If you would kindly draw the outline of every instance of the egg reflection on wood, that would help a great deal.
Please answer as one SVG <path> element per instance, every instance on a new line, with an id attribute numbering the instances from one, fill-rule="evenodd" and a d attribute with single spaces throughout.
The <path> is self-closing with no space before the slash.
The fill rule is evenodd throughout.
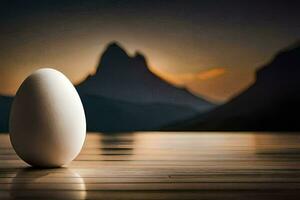
<path id="1" fill-rule="evenodd" d="M 79 154 L 84 142 L 86 134 L 86 123 L 84 111 L 80 98 L 76 90 L 70 81 L 61 72 L 48 68 L 38 70 L 29 76 L 22 84 L 18 90 L 11 109 L 10 118 L 10 138 L 12 145 L 19 157 L 32 166 L 45 167 L 58 167 L 66 164 L 70 162 Z"/>

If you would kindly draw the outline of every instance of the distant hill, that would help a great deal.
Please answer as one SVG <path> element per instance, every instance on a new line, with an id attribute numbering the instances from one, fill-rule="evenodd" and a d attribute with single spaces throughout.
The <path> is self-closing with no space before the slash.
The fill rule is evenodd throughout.
<path id="1" fill-rule="evenodd" d="M 278 53 L 272 61 L 258 70 L 256 74 L 257 79 L 255 83 L 242 93 L 227 103 L 215 109 L 208 113 L 170 125 L 167 129 L 186 130 L 252 130 L 275 131 L 300 131 L 300 72 L 300 45 L 299 43 Z"/>
<path id="2" fill-rule="evenodd" d="M 146 104 L 126 102 L 126 101 L 115 100 L 99 96 L 85 95 L 81 97 L 85 110 L 87 121 L 87 129 L 90 131 L 99 131 L 110 132 L 125 131 L 148 130 L 159 130 L 163 126 L 167 124 L 171 121 L 183 120 L 191 116 L 195 116 L 197 113 L 195 110 L 186 106 L 181 106 L 168 104 L 156 103 Z"/>
<path id="3" fill-rule="evenodd" d="M 12 97 L 0 96 L 0 131 L 3 132 L 8 132 L 8 126 L 9 116 L 10 108 L 12 101 Z"/>
<path id="4" fill-rule="evenodd" d="M 111 99 L 125 101 L 133 103 L 160 103 L 165 105 L 169 104 L 173 105 L 186 106 L 197 109 L 201 113 L 213 108 L 213 104 L 201 98 L 194 95 L 185 89 L 176 87 L 163 80 L 149 70 L 145 57 L 140 52 L 131 57 L 126 52 L 118 43 L 110 43 L 107 47 L 100 60 L 96 73 L 88 77 L 77 85 L 77 89 L 81 95 L 97 95 L 109 98 Z"/>

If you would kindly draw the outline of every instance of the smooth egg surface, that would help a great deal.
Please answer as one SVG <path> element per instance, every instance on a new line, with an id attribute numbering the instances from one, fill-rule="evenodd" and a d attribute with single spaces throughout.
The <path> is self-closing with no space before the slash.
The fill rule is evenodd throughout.
<path id="1" fill-rule="evenodd" d="M 79 154 L 84 142 L 86 134 L 86 121 L 83 106 L 79 96 L 75 88 L 65 75 L 56 70 L 48 68 L 44 68 L 36 71 L 28 77 L 27 77 L 18 90 L 13 102 L 10 115 L 10 121 L 9 125 L 10 131 L 10 138 L 12 145 L 19 157 L 32 166 L 45 167 L 58 167 L 66 164 L 70 162 Z"/>

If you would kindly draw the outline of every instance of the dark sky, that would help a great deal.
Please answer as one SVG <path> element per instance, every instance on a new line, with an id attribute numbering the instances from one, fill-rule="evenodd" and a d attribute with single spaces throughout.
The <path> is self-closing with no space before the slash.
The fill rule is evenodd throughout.
<path id="1" fill-rule="evenodd" d="M 52 66 L 62 71 L 75 83 L 94 70 L 101 52 L 110 41 L 118 41 L 132 54 L 137 50 L 141 51 L 148 59 L 150 67 L 162 76 L 177 84 L 181 84 L 196 92 L 213 99 L 220 100 L 225 100 L 233 94 L 249 84 L 252 80 L 255 69 L 270 60 L 277 51 L 297 41 L 300 35 L 300 1 L 232 1 L 228 0 L 168 1 L 116 1 L 112 0 L 104 1 L 27 1 L 1 1 L 0 21 L 1 25 L 0 40 L 0 93 L 13 94 L 22 80 L 36 68 Z"/>

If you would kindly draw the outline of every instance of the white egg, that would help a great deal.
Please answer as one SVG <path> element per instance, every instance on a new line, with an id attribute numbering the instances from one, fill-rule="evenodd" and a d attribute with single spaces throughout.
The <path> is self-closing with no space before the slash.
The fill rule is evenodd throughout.
<path id="1" fill-rule="evenodd" d="M 86 124 L 85 115 L 82 103 L 76 90 L 68 78 L 58 71 L 50 68 L 44 68 L 36 71 L 28 77 L 27 77 L 18 90 L 13 102 L 10 115 L 10 138 L 12 145 L 19 157 L 32 166 L 45 167 L 59 167 L 72 161 L 80 152 L 84 142 L 86 134 Z"/>

